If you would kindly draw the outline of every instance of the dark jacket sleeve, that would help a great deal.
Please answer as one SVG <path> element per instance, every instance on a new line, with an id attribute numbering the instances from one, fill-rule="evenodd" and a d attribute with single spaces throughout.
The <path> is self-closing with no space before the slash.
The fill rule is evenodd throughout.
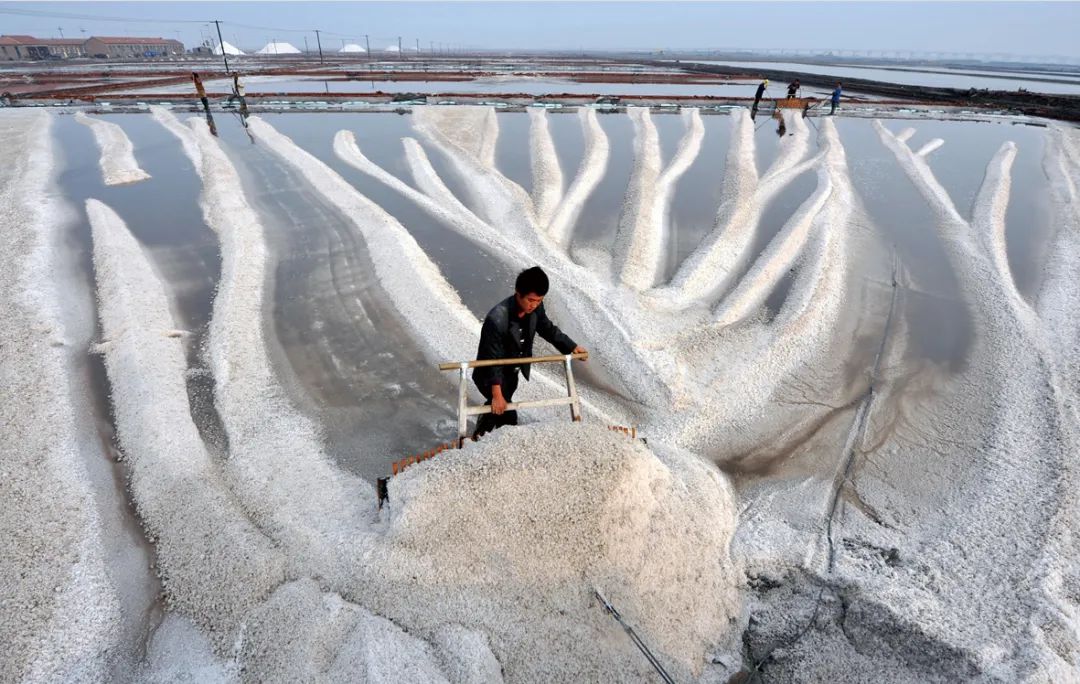
<path id="1" fill-rule="evenodd" d="M 536 331 L 541 337 L 550 343 L 563 354 L 569 354 L 578 345 L 557 327 L 547 316 L 542 305 L 536 311 L 537 318 Z"/>
<path id="2" fill-rule="evenodd" d="M 504 339 L 504 332 L 500 328 L 493 315 L 489 314 L 483 322 L 477 354 L 477 360 L 505 358 Z M 483 379 L 484 383 L 490 385 L 503 385 L 503 367 L 499 366 L 484 367 Z"/>

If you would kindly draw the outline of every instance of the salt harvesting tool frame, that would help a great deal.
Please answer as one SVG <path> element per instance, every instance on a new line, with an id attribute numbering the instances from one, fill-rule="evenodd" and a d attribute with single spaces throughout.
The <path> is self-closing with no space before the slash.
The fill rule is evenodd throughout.
<path id="1" fill-rule="evenodd" d="M 563 397 L 507 403 L 506 410 L 565 405 L 570 405 L 572 421 L 577 422 L 581 421 L 581 406 L 573 374 L 571 360 L 588 360 L 588 351 L 563 355 L 535 356 L 530 357 L 474 360 L 473 361 L 440 363 L 438 368 L 442 371 L 459 370 L 458 423 L 458 432 L 457 447 L 461 449 L 468 434 L 468 416 L 488 414 L 493 410 L 489 404 L 471 406 L 467 404 L 468 394 L 467 370 L 472 368 L 496 366 L 562 362 L 564 366 L 567 391 L 567 396 Z"/>
<path id="2" fill-rule="evenodd" d="M 480 415 L 491 412 L 491 405 L 468 406 L 467 401 L 467 369 L 487 366 L 563 362 L 566 375 L 567 397 L 507 403 L 507 409 L 568 405 L 571 409 L 571 417 L 574 422 L 581 422 L 581 406 L 573 375 L 571 360 L 588 360 L 588 352 L 561 355 L 483 360 L 464 362 L 451 362 L 439 364 L 440 370 L 459 370 L 459 437 L 452 442 L 442 444 L 435 448 L 392 462 L 392 475 L 396 476 L 409 466 L 428 460 L 449 449 L 461 449 L 468 436 L 467 420 L 469 415 Z M 647 443 L 646 438 L 639 435 L 637 426 L 608 425 L 608 430 L 623 434 L 632 439 Z M 376 488 L 379 505 L 388 500 L 389 477 L 377 478 Z"/>

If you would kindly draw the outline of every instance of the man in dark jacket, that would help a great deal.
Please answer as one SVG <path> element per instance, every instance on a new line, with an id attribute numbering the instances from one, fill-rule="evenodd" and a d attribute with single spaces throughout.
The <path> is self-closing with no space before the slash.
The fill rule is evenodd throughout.
<path id="1" fill-rule="evenodd" d="M 484 320 L 476 359 L 521 358 L 532 356 L 534 338 L 537 333 L 564 354 L 586 351 L 566 335 L 547 317 L 542 302 L 549 289 L 549 279 L 540 267 L 533 267 L 521 272 L 516 279 L 514 294 L 493 307 Z M 526 364 L 521 366 L 514 365 L 482 367 L 474 370 L 473 381 L 492 407 L 491 413 L 480 415 L 474 434 L 475 438 L 504 425 L 517 425 L 517 411 L 506 411 L 506 405 L 511 402 L 518 383 L 518 371 L 528 380 L 531 366 Z"/>
<path id="2" fill-rule="evenodd" d="M 769 83 L 768 79 L 764 79 L 757 88 L 753 104 L 751 108 L 751 120 L 755 120 L 761 99 Z"/>
<path id="3" fill-rule="evenodd" d="M 769 83 L 769 79 L 764 79 L 758 86 L 755 94 L 753 107 L 757 108 Z"/>

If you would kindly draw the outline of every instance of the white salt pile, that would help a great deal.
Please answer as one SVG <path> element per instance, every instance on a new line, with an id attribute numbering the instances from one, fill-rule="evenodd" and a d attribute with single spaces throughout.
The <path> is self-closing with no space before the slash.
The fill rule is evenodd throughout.
<path id="1" fill-rule="evenodd" d="M 666 168 L 661 169 L 658 133 L 647 107 L 628 108 L 635 125 L 635 163 L 621 215 L 613 249 L 615 266 L 620 281 L 625 285 L 636 290 L 646 289 L 656 284 L 661 274 L 669 241 L 670 206 L 676 183 L 687 170 L 699 153 L 704 135 L 704 129 L 699 110 L 694 108 L 682 110 L 686 131 L 673 158 Z"/>
<path id="2" fill-rule="evenodd" d="M 131 497 L 153 550 L 168 612 L 145 643 L 132 633 L 103 514 L 87 476 L 93 431 L 81 382 L 90 316 L 69 311 L 75 265 L 59 243 L 66 220 L 51 197 L 52 157 L 47 115 L 0 113 L 0 133 L 13 162 L 0 171 L 0 316 L 0 439 L 16 446 L 0 474 L 0 631 L 7 645 L 0 681 L 102 681 L 133 673 L 139 681 L 652 682 L 654 669 L 594 596 L 602 591 L 678 682 L 727 682 L 741 665 L 771 681 L 1079 681 L 1080 435 L 1080 135 L 1051 127 L 1043 161 L 1056 231 L 1037 297 L 1025 300 L 1014 283 L 1005 236 L 1017 146 L 1006 142 L 990 159 L 969 217 L 955 206 L 930 164 L 940 138 L 913 150 L 911 128 L 895 135 L 878 123 L 881 140 L 928 206 L 972 327 L 962 364 L 938 364 L 914 353 L 909 284 L 861 205 L 834 120 L 821 119 L 815 154 L 807 125 L 796 112 L 775 162 L 758 177 L 751 120 L 736 109 L 717 223 L 669 283 L 659 283 L 658 264 L 666 263 L 668 211 L 679 179 L 700 151 L 705 128 L 697 110 L 686 110 L 682 140 L 666 169 L 649 111 L 635 109 L 635 163 L 610 269 L 591 270 L 570 257 L 574 223 L 605 172 L 609 143 L 591 108 L 579 114 L 586 151 L 574 178 L 565 177 L 545 112 L 530 113 L 531 193 L 509 179 L 494 165 L 499 126 L 493 108 L 419 107 L 413 112 L 418 136 L 402 141 L 413 186 L 366 158 L 349 131 L 336 134 L 335 154 L 512 267 L 541 263 L 552 277 L 552 317 L 598 354 L 595 388 L 582 388 L 591 423 L 529 423 L 413 466 L 391 480 L 389 503 L 377 511 L 372 488 L 332 462 L 318 425 L 289 401 L 288 370 L 274 363 L 273 297 L 278 258 L 233 160 L 200 118 L 182 123 L 160 107 L 152 115 L 178 139 L 202 184 L 199 206 L 220 241 L 221 271 L 205 350 L 213 376 L 215 409 L 229 439 L 221 454 L 207 450 L 191 415 L 183 343 L 174 337 L 169 288 L 118 214 L 98 200 L 88 200 L 104 358 Z M 274 168 L 342 214 L 371 259 L 378 286 L 428 360 L 465 359 L 474 353 L 480 323 L 409 229 L 327 165 L 259 118 L 250 127 Z M 816 173 L 817 187 L 758 256 L 752 253 L 764 208 L 803 172 Z M 132 145 L 115 124 L 85 119 L 115 167 Z M 728 480 L 697 454 L 771 476 L 749 477 L 738 508 Z M 427 156 L 444 156 L 469 197 L 456 197 Z M 632 421 L 647 427 L 649 446 L 602 426 Z M 562 380 L 540 374 L 529 393 L 563 391 Z M 116 654 L 125 649 L 145 653 L 141 667 L 117 667 Z"/>
<path id="3" fill-rule="evenodd" d="M 186 359 L 181 339 L 167 335 L 174 325 L 164 284 L 156 274 L 148 258 L 115 211 L 97 200 L 88 200 L 87 210 L 93 230 L 94 258 L 104 350 L 118 432 L 130 474 L 130 486 L 148 538 L 155 541 L 159 571 L 170 607 L 186 614 L 222 644 L 228 644 L 244 613 L 285 579 L 282 552 L 246 518 L 226 484 L 221 469 L 209 456 L 191 416 L 185 382 Z"/>
<path id="4" fill-rule="evenodd" d="M 654 677 L 651 667 L 592 594 L 598 588 L 626 618 L 678 682 L 698 679 L 709 669 L 713 654 L 738 650 L 739 574 L 726 550 L 736 523 L 733 494 L 725 478 L 712 466 L 691 455 L 674 451 L 654 454 L 640 442 L 595 425 L 547 424 L 498 431 L 482 441 L 410 468 L 391 481 L 387 527 L 364 572 L 364 584 L 374 592 L 368 599 L 378 612 L 432 640 L 442 625 L 459 625 L 486 635 L 508 681 L 643 681 Z"/>
<path id="5" fill-rule="evenodd" d="M 272 266 L 261 221 L 247 201 L 237 171 L 201 119 L 191 118 L 186 128 L 165 110 L 155 107 L 154 115 L 181 139 L 204 184 L 200 201 L 207 224 L 221 239 L 222 273 L 210 327 L 208 350 L 215 381 L 215 404 L 229 437 L 230 454 L 225 471 L 247 514 L 266 532 L 293 552 L 286 555 L 290 573 L 307 573 L 339 578 L 346 574 L 360 551 L 354 547 L 375 500 L 370 485 L 336 468 L 323 449 L 318 426 L 291 406 L 270 361 L 264 322 L 267 275 Z"/>
<path id="6" fill-rule="evenodd" d="M 1080 657 L 1077 540 L 1080 426 L 1076 395 L 1068 379 L 1069 349 L 1056 345 L 1058 319 L 1041 319 L 1017 294 L 1002 258 L 1001 231 L 1014 146 L 1006 143 L 991 160 L 969 222 L 958 210 L 922 155 L 908 147 L 909 132 L 895 135 L 877 123 L 882 141 L 932 208 L 940 238 L 969 308 L 974 335 L 963 366 L 953 373 L 911 365 L 901 353 L 888 352 L 865 431 L 852 428 L 852 467 L 835 481 L 840 502 L 834 516 L 822 511 L 822 547 L 796 568 L 766 561 L 756 567 L 761 588 L 756 620 L 747 634 L 752 656 L 774 679 L 932 681 L 1076 681 Z M 765 528 L 751 525 L 743 530 L 748 539 Z M 1077 210 L 1067 202 L 1057 206 L 1060 215 Z"/>
<path id="7" fill-rule="evenodd" d="M 578 114 L 581 119 L 585 146 L 583 158 L 575 175 L 547 227 L 547 232 L 552 241 L 565 250 L 577 220 L 586 201 L 602 179 L 606 169 L 609 153 L 609 145 L 607 137 L 600 125 L 595 110 L 591 108 L 581 108 Z"/>
<path id="8" fill-rule="evenodd" d="M 1080 281 L 1080 134 L 1074 129 L 1055 127 L 1050 130 L 1043 165 L 1050 183 L 1052 222 L 1058 228 L 1047 253 L 1048 258 L 1037 303 L 1037 309 L 1067 366 L 1064 376 L 1072 379 L 1073 392 L 1080 397 L 1080 326 L 1076 325 L 1075 311 L 1080 311 L 1080 289 L 1074 285 Z"/>
<path id="9" fill-rule="evenodd" d="M 746 274 L 716 308 L 715 319 L 719 325 L 729 325 L 751 316 L 762 306 L 779 281 L 802 255 L 818 216 L 828 202 L 846 201 L 842 194 L 833 192 L 832 176 L 846 173 L 844 153 L 832 122 L 826 119 L 822 124 L 822 160 L 817 169 L 817 188 L 786 222 L 780 231 L 771 241 Z M 830 225 L 826 224 L 821 230 L 829 230 Z"/>
<path id="10" fill-rule="evenodd" d="M 75 114 L 75 119 L 91 129 L 100 151 L 100 162 L 104 183 L 108 185 L 117 185 L 133 183 L 148 179 L 152 177 L 140 167 L 134 156 L 133 145 L 123 129 L 117 124 L 97 118 L 93 118 L 80 111 Z"/>
<path id="11" fill-rule="evenodd" d="M 725 199 L 718 212 L 715 227 L 679 267 L 668 286 L 656 289 L 659 301 L 669 300 L 668 306 L 684 307 L 698 300 L 712 301 L 730 287 L 734 279 L 752 255 L 748 253 L 762 213 L 766 205 L 784 189 L 788 183 L 815 163 L 815 159 L 803 161 L 809 149 L 809 131 L 801 116 L 785 113 L 784 117 L 793 134 L 783 139 L 780 152 L 766 173 L 758 178 L 754 160 L 753 125 L 745 111 L 733 112 L 733 141 L 729 153 L 725 176 Z"/>
<path id="12" fill-rule="evenodd" d="M 102 520 L 95 502 L 83 453 L 99 454 L 86 389 L 76 384 L 86 367 L 79 364 L 90 329 L 72 309 L 70 266 L 64 262 L 65 209 L 49 196 L 54 180 L 54 160 L 49 116 L 43 112 L 0 111 L 0 134 L 7 163 L 0 169 L 0 223 L 5 229 L 0 245 L 0 373 L 0 440 L 5 446 L 0 475 L 0 628 L 5 652 L 0 661 L 0 681 L 102 681 L 108 679 L 110 663 L 120 651 L 121 622 L 119 594 L 107 566 Z"/>
<path id="13" fill-rule="evenodd" d="M 541 225 L 548 226 L 563 195 L 563 176 L 548 123 L 546 110 L 533 108 L 528 111 L 531 120 L 530 133 L 530 151 L 533 181 L 532 197 L 537 222 Z"/>
<path id="14" fill-rule="evenodd" d="M 551 299 L 549 308 L 572 336 L 586 345 L 603 338 L 607 352 L 596 359 L 606 380 L 639 402 L 666 405 L 670 400 L 675 379 L 674 360 L 660 348 L 644 349 L 635 344 L 635 326 L 648 327 L 639 314 L 645 313 L 638 307 L 622 308 L 620 302 L 628 293 L 615 291 L 611 282 L 570 259 L 561 240 L 559 226 L 542 226 L 536 220 L 532 199 L 522 188 L 479 158 L 461 139 L 460 129 L 467 126 L 473 114 L 441 112 L 438 107 L 418 107 L 413 109 L 416 129 L 428 142 L 447 156 L 478 210 L 467 230 L 460 229 L 461 221 L 449 222 L 449 226 L 461 231 L 463 235 L 484 245 L 499 244 L 501 250 L 518 253 L 520 258 L 544 267 L 552 281 L 552 289 L 560 295 Z M 591 175 L 606 162 L 606 154 L 588 154 L 571 186 L 572 191 L 562 200 L 552 220 L 565 221 L 578 212 Z M 644 151 L 642 165 L 659 168 L 659 147 L 655 146 Z M 607 144 L 597 142 L 595 149 L 604 153 Z M 351 156 L 338 147 L 337 153 L 348 161 Z M 592 136 L 586 129 L 586 141 Z M 611 336 L 612 329 L 621 334 Z"/>

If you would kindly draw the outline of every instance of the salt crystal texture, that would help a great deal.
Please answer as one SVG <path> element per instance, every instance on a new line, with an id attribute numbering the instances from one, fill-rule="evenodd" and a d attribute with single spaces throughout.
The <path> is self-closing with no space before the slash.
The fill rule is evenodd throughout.
<path id="1" fill-rule="evenodd" d="M 141 168 L 135 158 L 133 145 L 123 129 L 117 124 L 88 116 L 82 112 L 76 112 L 75 119 L 91 129 L 101 153 L 100 162 L 105 185 L 119 185 L 133 183 L 149 179 L 151 176 Z"/>
<path id="2" fill-rule="evenodd" d="M 740 617 L 739 571 L 727 552 L 735 522 L 734 495 L 724 475 L 695 456 L 673 450 L 657 455 L 639 441 L 595 425 L 544 424 L 497 431 L 480 442 L 410 468 L 391 481 L 389 512 L 385 535 L 373 552 L 367 579 L 380 589 L 374 599 L 380 611 L 427 634 L 443 623 L 459 624 L 486 633 L 509 681 L 641 681 L 654 676 L 649 665 L 592 594 L 598 588 L 622 612 L 678 682 L 701 676 L 713 650 L 739 648 L 732 627 Z"/>

